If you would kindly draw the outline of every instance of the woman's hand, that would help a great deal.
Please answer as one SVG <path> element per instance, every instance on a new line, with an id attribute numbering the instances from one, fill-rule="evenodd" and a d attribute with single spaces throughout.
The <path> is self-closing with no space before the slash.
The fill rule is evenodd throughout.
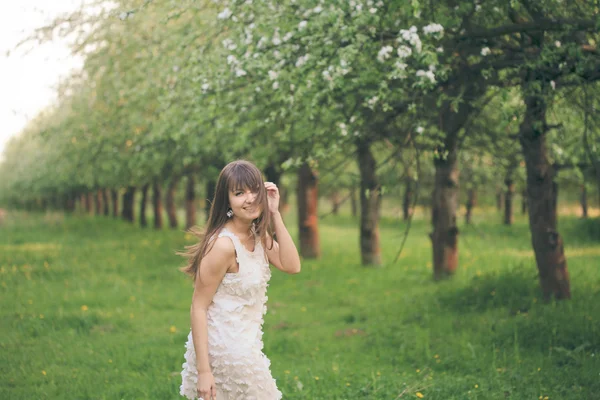
<path id="1" fill-rule="evenodd" d="M 204 400 L 216 400 L 217 398 L 216 387 L 214 377 L 211 372 L 198 373 L 197 390 L 198 397 Z"/>
<path id="2" fill-rule="evenodd" d="M 269 211 L 272 215 L 279 212 L 279 205 L 280 197 L 279 190 L 275 184 L 271 182 L 265 182 L 264 184 L 267 191 L 268 205 Z"/>

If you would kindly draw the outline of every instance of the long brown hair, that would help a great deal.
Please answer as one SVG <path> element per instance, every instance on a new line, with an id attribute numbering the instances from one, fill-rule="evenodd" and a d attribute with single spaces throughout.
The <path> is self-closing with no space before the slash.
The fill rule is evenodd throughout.
<path id="1" fill-rule="evenodd" d="M 254 221 L 254 228 L 256 233 L 260 238 L 261 243 L 266 246 L 267 232 L 273 237 L 273 232 L 268 232 L 270 228 L 270 217 L 267 194 L 261 172 L 253 163 L 243 160 L 239 160 L 228 163 L 220 172 L 216 185 L 214 197 L 211 204 L 208 220 L 205 229 L 200 229 L 196 227 L 191 228 L 188 232 L 198 237 L 200 241 L 193 245 L 185 247 L 185 251 L 178 253 L 188 259 L 187 265 L 179 269 L 195 279 L 201 260 L 210 249 L 214 243 L 216 236 L 229 219 L 226 212 L 230 209 L 229 200 L 229 192 L 233 190 L 251 190 L 258 193 L 255 201 L 262 209 L 261 216 Z"/>

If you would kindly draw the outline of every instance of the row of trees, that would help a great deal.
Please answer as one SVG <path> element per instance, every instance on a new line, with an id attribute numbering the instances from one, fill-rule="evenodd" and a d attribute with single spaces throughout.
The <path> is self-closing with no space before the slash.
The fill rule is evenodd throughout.
<path id="1" fill-rule="evenodd" d="M 105 205 L 123 187 L 123 214 L 132 221 L 133 193 L 140 187 L 143 199 L 151 188 L 156 210 L 167 184 L 167 205 L 178 182 L 186 175 L 190 203 L 197 177 L 206 184 L 208 198 L 219 168 L 233 158 L 248 157 L 263 167 L 269 180 L 279 182 L 284 171 L 296 172 L 301 252 L 306 256 L 318 256 L 317 218 L 318 170 L 333 174 L 331 189 L 346 184 L 341 172 L 349 159 L 356 162 L 360 203 L 360 244 L 363 265 L 381 264 L 378 223 L 383 188 L 390 186 L 389 171 L 401 171 L 395 185 L 416 185 L 425 169 L 432 169 L 432 233 L 433 273 L 436 280 L 451 275 L 458 266 L 458 239 L 459 159 L 473 193 L 483 173 L 511 188 L 522 161 L 525 166 L 531 233 L 544 298 L 568 298 L 570 294 L 566 258 L 556 224 L 557 171 L 567 170 L 582 182 L 600 182 L 597 104 L 600 57 L 597 48 L 600 16 L 594 1 L 563 2 L 559 0 L 469 1 L 446 0 L 435 3 L 367 0 L 199 1 L 178 2 L 124 0 L 96 3 L 92 12 L 79 11 L 35 32 L 33 40 L 47 40 L 54 33 L 77 34 L 74 51 L 85 55 L 84 68 L 61 85 L 59 104 L 39 115 L 7 148 L 1 172 L 4 197 L 11 200 L 62 199 L 72 209 L 75 198 L 100 196 Z"/>

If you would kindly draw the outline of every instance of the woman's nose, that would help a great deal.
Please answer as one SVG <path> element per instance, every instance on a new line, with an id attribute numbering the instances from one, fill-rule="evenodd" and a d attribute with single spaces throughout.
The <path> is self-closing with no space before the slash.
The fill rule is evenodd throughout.
<path id="1" fill-rule="evenodd" d="M 246 202 L 249 203 L 253 203 L 255 200 L 257 196 L 256 193 L 248 193 L 246 197 Z"/>

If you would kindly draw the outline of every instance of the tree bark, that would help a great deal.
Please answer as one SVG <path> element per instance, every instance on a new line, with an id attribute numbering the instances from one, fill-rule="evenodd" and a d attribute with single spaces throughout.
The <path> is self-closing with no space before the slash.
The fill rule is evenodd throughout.
<path id="1" fill-rule="evenodd" d="M 437 159 L 435 162 L 435 176 L 432 209 L 432 215 L 433 231 L 431 235 L 433 247 L 433 253 L 434 279 L 438 280 L 453 275 L 458 266 L 458 236 L 459 232 L 456 221 L 456 211 L 458 203 L 459 175 L 457 164 L 456 149 L 452 153 L 448 153 L 447 159 Z"/>
<path id="2" fill-rule="evenodd" d="M 110 192 L 111 192 L 112 204 L 112 214 L 114 218 L 117 218 L 119 214 L 119 198 L 118 191 L 115 189 L 111 189 Z"/>
<path id="3" fill-rule="evenodd" d="M 357 143 L 358 166 L 360 171 L 360 205 L 361 209 L 360 220 L 360 244 L 362 265 L 382 265 L 381 257 L 379 231 L 379 216 L 381 204 L 381 187 L 376 172 L 376 161 L 371 151 L 369 141 L 358 140 Z"/>
<path id="4" fill-rule="evenodd" d="M 109 208 L 108 189 L 101 189 L 102 202 L 103 206 L 103 215 L 105 216 L 109 216 L 110 213 Z"/>
<path id="5" fill-rule="evenodd" d="M 153 225 L 155 229 L 163 229 L 163 214 L 162 193 L 162 189 L 160 184 L 158 181 L 154 181 L 152 188 L 153 197 L 152 199 L 154 215 L 154 223 Z"/>
<path id="6" fill-rule="evenodd" d="M 473 73 L 465 67 L 458 72 L 454 78 L 449 80 L 447 85 L 443 89 L 449 99 L 443 101 L 439 109 L 438 128 L 444 135 L 444 144 L 437 149 L 437 155 L 434 159 L 435 175 L 433 195 L 431 203 L 433 231 L 430 235 L 433 249 L 433 277 L 437 280 L 453 275 L 458 266 L 458 232 L 456 211 L 458 206 L 459 192 L 458 150 L 459 142 L 459 133 L 464 126 L 475 109 L 473 104 L 487 91 L 485 82 L 479 73 Z M 462 96 L 463 101 L 458 104 L 454 104 L 452 98 Z"/>
<path id="7" fill-rule="evenodd" d="M 472 211 L 475 206 L 476 206 L 477 202 L 477 193 L 475 188 L 470 188 L 467 192 L 466 212 L 465 217 L 465 222 L 466 224 L 470 224 L 472 219 Z"/>
<path id="8" fill-rule="evenodd" d="M 587 188 L 585 184 L 585 183 L 581 185 L 581 192 L 580 201 L 582 212 L 582 218 L 588 218 L 588 209 Z"/>
<path id="9" fill-rule="evenodd" d="M 123 194 L 123 198 L 122 215 L 123 219 L 133 224 L 135 215 L 134 216 L 134 212 L 135 190 L 136 190 L 135 186 L 128 186 L 125 193 Z"/>
<path id="10" fill-rule="evenodd" d="M 407 176 L 405 180 L 405 189 L 403 199 L 403 220 L 407 222 L 413 212 L 412 208 L 413 206 L 414 196 L 414 180 L 411 176 Z"/>
<path id="11" fill-rule="evenodd" d="M 539 277 L 544 299 L 548 300 L 553 297 L 560 299 L 570 298 L 570 285 L 566 258 L 564 254 L 563 241 L 557 229 L 556 196 L 557 190 L 554 183 L 554 170 L 549 161 L 546 143 L 546 133 L 549 129 L 546 120 L 546 114 L 547 104 L 542 96 L 529 93 L 532 89 L 526 86 L 524 92 L 526 109 L 524 119 L 520 126 L 519 136 L 526 164 L 530 230 L 534 252 L 539 273 Z M 544 78 L 531 71 L 527 73 L 526 82 L 535 82 L 544 86 Z"/>
<path id="12" fill-rule="evenodd" d="M 167 189 L 166 196 L 166 209 L 170 228 L 175 229 L 178 227 L 178 223 L 177 219 L 175 201 L 175 194 L 177 186 L 179 182 L 179 176 L 173 176 L 170 181 Z"/>
<path id="13" fill-rule="evenodd" d="M 318 173 L 310 167 L 308 163 L 304 163 L 300 168 L 298 172 L 297 195 L 298 219 L 300 250 L 300 254 L 304 259 L 319 258 L 320 252 L 317 211 L 318 207 Z"/>
<path id="14" fill-rule="evenodd" d="M 187 177 L 185 196 L 185 206 L 186 214 L 185 225 L 186 229 L 189 229 L 196 225 L 197 223 L 195 195 L 195 180 L 194 176 L 191 173 L 187 175 Z M 206 220 L 208 220 L 208 212 L 210 209 L 210 205 L 206 212 Z M 211 193 L 210 202 L 214 196 L 214 188 L 212 195 Z"/>
<path id="15" fill-rule="evenodd" d="M 148 184 L 144 184 L 141 189 L 141 197 L 139 206 L 139 210 L 140 226 L 143 227 L 147 227 L 146 207 L 147 205 L 148 190 L 150 185 Z"/>
<path id="16" fill-rule="evenodd" d="M 511 178 L 507 178 L 505 181 L 506 188 L 504 206 L 504 225 L 512 225 L 513 221 L 513 201 L 515 189 L 514 181 Z"/>

